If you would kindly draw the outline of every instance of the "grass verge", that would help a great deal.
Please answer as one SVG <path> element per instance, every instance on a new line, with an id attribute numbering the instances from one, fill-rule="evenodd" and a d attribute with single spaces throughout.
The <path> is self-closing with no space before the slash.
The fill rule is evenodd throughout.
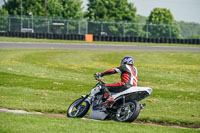
<path id="1" fill-rule="evenodd" d="M 59 118 L 42 116 L 34 115 L 11 114 L 5 113 L 0 113 L 0 128 L 1 132 L 6 133 L 28 133 L 26 132 L 33 133 L 53 133 L 57 132 L 62 133 L 95 133 L 123 133 L 121 132 L 128 133 L 147 133 L 145 132 L 152 133 L 158 132 L 173 133 L 198 133 L 199 131 L 194 129 L 182 128 L 177 128 L 165 127 L 146 125 L 138 124 L 120 123 L 112 121 L 96 121 L 77 119 Z"/>
<path id="2" fill-rule="evenodd" d="M 107 51 L 73 50 L 0 50 L 0 107 L 4 107 L 12 109 L 23 109 L 29 111 L 37 111 L 49 113 L 65 113 L 69 105 L 77 98 L 89 92 L 96 82 L 93 78 L 93 74 L 97 72 L 101 72 L 107 69 L 118 66 L 122 57 L 129 55 L 134 57 L 135 61 L 135 65 L 138 69 L 139 73 L 139 82 L 138 86 L 149 86 L 154 89 L 152 95 L 142 101 L 147 103 L 146 109 L 142 110 L 138 118 L 140 120 L 149 122 L 154 121 L 154 122 L 178 124 L 200 124 L 200 72 L 200 53 L 158 52 L 141 52 Z M 118 81 L 120 80 L 118 74 L 105 77 L 102 79 L 107 83 Z"/>

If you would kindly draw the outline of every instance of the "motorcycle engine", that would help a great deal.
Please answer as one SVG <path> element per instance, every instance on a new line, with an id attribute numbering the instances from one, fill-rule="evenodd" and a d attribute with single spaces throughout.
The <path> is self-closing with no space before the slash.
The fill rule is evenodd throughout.
<path id="1" fill-rule="evenodd" d="M 100 104 L 102 101 L 103 95 L 101 94 L 102 95 L 97 95 L 95 96 L 93 101 L 92 104 L 93 110 L 99 110 L 103 107 L 100 106 Z"/>

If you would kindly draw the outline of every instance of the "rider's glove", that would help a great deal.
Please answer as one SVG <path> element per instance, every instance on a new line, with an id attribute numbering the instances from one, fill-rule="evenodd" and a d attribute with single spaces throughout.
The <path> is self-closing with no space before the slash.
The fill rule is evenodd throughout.
<path id="1" fill-rule="evenodd" d="M 95 79 L 97 79 L 103 75 L 100 73 L 95 73 L 94 75 Z"/>

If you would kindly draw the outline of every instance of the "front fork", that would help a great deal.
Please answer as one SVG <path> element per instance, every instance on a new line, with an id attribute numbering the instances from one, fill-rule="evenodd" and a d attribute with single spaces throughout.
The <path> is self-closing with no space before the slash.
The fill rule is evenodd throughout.
<path id="1" fill-rule="evenodd" d="M 82 102 L 84 102 L 90 95 L 90 93 L 84 96 L 82 96 L 82 100 L 75 106 L 77 108 L 80 104 L 81 106 Z"/>

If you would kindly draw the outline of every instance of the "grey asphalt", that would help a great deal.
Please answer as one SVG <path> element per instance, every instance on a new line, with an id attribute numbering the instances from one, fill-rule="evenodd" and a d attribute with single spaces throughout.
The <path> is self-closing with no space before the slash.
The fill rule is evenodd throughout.
<path id="1" fill-rule="evenodd" d="M 137 51 L 165 51 L 184 52 L 200 52 L 200 47 L 185 47 L 167 46 L 160 46 L 134 45 L 118 45 L 100 44 L 89 44 L 65 43 L 49 43 L 23 42 L 0 42 L 0 49 L 68 49 L 87 50 L 117 50 L 124 51 L 122 50 Z"/>

